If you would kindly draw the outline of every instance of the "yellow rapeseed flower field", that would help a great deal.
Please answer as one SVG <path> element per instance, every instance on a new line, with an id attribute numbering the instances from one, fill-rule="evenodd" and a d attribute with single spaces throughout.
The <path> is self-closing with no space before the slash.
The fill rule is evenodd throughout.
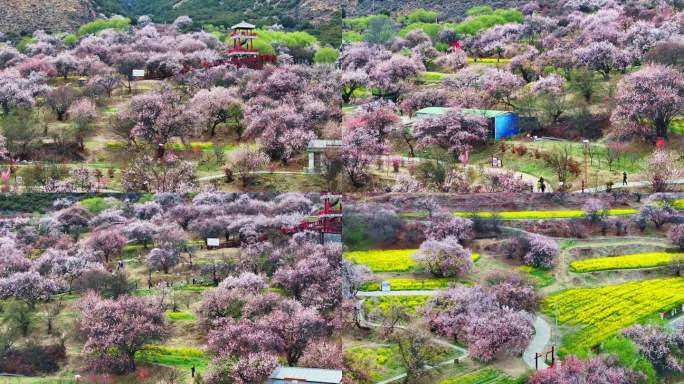
<path id="1" fill-rule="evenodd" d="M 490 211 L 472 212 L 453 212 L 452 214 L 456 216 L 466 217 L 475 215 L 476 216 L 486 218 L 491 217 L 495 214 L 502 219 L 509 220 L 553 219 L 561 219 L 580 218 L 586 216 L 586 212 L 582 210 L 532 210 L 528 211 L 504 211 L 494 212 Z M 636 214 L 638 211 L 632 208 L 622 208 L 618 209 L 609 209 L 607 214 L 611 216 L 629 215 Z"/>
<path id="2" fill-rule="evenodd" d="M 394 250 L 381 250 L 353 251 L 344 253 L 345 258 L 357 264 L 367 265 L 373 272 L 406 272 L 411 270 L 417 265 L 411 256 L 418 251 L 416 249 L 398 249 Z"/>
<path id="3" fill-rule="evenodd" d="M 684 256 L 684 253 L 650 252 L 652 253 L 642 253 L 619 256 L 594 258 L 570 262 L 570 269 L 574 272 L 588 272 L 617 269 L 623 269 L 646 268 L 662 266 L 670 264 L 675 256 Z"/>
<path id="4" fill-rule="evenodd" d="M 684 210 L 684 198 L 677 198 L 679 199 L 674 199 L 670 201 L 669 202 L 672 207 L 679 210 Z"/>
<path id="5" fill-rule="evenodd" d="M 684 278 L 663 278 L 595 288 L 573 288 L 549 296 L 543 301 L 542 311 L 552 316 L 556 316 L 556 308 L 558 308 L 558 322 L 579 328 L 564 337 L 562 348 L 570 352 L 595 346 L 622 329 L 630 326 L 651 315 L 667 310 L 684 303 Z"/>
<path id="6" fill-rule="evenodd" d="M 396 249 L 394 250 L 378 250 L 356 251 L 351 251 L 344 254 L 345 258 L 357 264 L 367 265 L 373 272 L 407 272 L 413 270 L 418 264 L 413 260 L 412 255 L 416 253 L 419 249 Z M 471 257 L 472 261 L 475 262 L 480 259 L 480 254 L 472 252 Z"/>
<path id="7" fill-rule="evenodd" d="M 420 290 L 433 290 L 447 287 L 450 282 L 454 282 L 458 280 L 446 278 L 432 278 L 424 279 L 402 278 L 390 278 L 388 280 L 390 284 L 390 290 L 395 291 Z M 365 283 L 361 290 L 368 291 L 380 291 L 380 281 Z"/>

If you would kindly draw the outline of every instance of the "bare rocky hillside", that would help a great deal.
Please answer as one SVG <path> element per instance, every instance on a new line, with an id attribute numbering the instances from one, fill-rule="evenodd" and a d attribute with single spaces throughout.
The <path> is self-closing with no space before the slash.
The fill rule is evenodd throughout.
<path id="1" fill-rule="evenodd" d="M 0 0 L 0 32 L 19 34 L 31 33 L 37 29 L 43 29 L 52 32 L 75 30 L 82 24 L 93 19 L 95 15 L 88 0 Z"/>

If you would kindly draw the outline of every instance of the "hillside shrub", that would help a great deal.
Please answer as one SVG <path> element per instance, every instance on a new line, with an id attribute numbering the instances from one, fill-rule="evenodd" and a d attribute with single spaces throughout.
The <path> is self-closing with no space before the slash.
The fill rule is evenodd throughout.
<path id="1" fill-rule="evenodd" d="M 66 359 L 66 350 L 64 345 L 57 344 L 45 345 L 39 345 L 31 342 L 27 345 L 22 347 L 11 347 L 5 350 L 0 356 L 0 372 L 12 374 L 25 375 L 32 375 L 57 372 L 60 368 L 58 364 Z"/>

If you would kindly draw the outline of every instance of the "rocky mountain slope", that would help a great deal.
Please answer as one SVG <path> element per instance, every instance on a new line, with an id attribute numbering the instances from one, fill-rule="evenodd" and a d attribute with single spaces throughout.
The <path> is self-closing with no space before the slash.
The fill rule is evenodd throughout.
<path id="1" fill-rule="evenodd" d="M 440 12 L 441 16 L 450 19 L 459 19 L 464 17 L 468 9 L 474 6 L 481 5 L 488 5 L 494 8 L 501 8 L 520 7 L 530 0 L 346 0 L 344 6 L 346 11 L 346 15 L 351 17 L 388 12 L 392 14 L 405 14 L 416 8 L 422 8 L 436 10 Z"/>
<path id="2" fill-rule="evenodd" d="M 80 25 L 93 19 L 95 14 L 89 0 L 0 0 L 0 33 L 24 34 L 31 33 L 38 28 L 53 32 L 74 30 Z"/>
<path id="3" fill-rule="evenodd" d="M 129 16 L 149 15 L 158 21 L 171 21 L 180 15 L 189 15 L 198 23 L 228 24 L 250 19 L 252 23 L 266 24 L 286 21 L 288 18 L 296 21 L 305 20 L 313 22 L 328 21 L 340 7 L 339 2 L 334 0 L 92 0 L 94 6 L 97 11 L 107 14 L 117 13 Z"/>
<path id="4" fill-rule="evenodd" d="M 293 26 L 307 22 L 317 25 L 324 22 L 330 22 L 340 9 L 340 2 L 336 0 L 0 0 L 0 32 L 18 34 L 29 34 L 38 28 L 53 32 L 70 31 L 101 14 L 106 16 L 118 14 L 134 18 L 143 15 L 149 15 L 157 22 L 170 22 L 180 15 L 190 15 L 199 25 L 207 23 L 229 25 L 245 20 L 260 25 L 269 25 L 277 23 Z"/>

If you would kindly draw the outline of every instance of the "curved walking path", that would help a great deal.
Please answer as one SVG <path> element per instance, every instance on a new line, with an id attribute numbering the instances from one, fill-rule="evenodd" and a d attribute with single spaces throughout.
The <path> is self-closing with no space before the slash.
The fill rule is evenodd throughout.
<path id="1" fill-rule="evenodd" d="M 311 174 L 306 172 L 288 171 L 250 171 L 249 174 L 267 174 L 290 175 L 304 175 Z M 225 174 L 219 174 L 213 175 L 205 176 L 197 178 L 197 181 L 208 181 L 225 178 Z"/>
<path id="2" fill-rule="evenodd" d="M 533 192 L 540 192 L 538 185 L 538 181 L 539 177 L 526 173 L 512 170 L 505 168 L 499 168 L 488 166 L 481 167 L 486 171 L 493 173 L 498 173 L 511 172 L 527 183 L 533 186 Z M 388 162 L 392 159 L 400 158 L 403 163 L 411 162 L 418 163 L 426 161 L 437 161 L 439 160 L 417 157 L 411 157 L 401 156 L 401 157 L 389 155 L 383 155 L 379 157 L 384 161 Z M 465 168 L 479 170 L 481 166 L 468 164 Z M 545 192 L 548 193 L 553 192 L 552 188 L 547 181 Z"/>
<path id="3" fill-rule="evenodd" d="M 545 347 L 549 343 L 551 336 L 551 327 L 548 322 L 539 316 L 536 316 L 533 324 L 535 331 L 534 337 L 526 349 L 523 353 L 523 360 L 530 368 L 535 369 L 535 354 L 543 352 Z M 539 363 L 539 369 L 543 369 L 548 367 L 544 360 L 540 358 Z"/>
<path id="4" fill-rule="evenodd" d="M 538 177 L 533 175 L 504 168 L 497 168 L 489 166 L 484 166 L 483 169 L 493 173 L 501 173 L 509 171 L 518 176 L 527 183 L 533 186 L 533 192 L 540 192 L 538 185 Z M 251 171 L 250 174 L 270 174 L 293 175 L 312 175 L 312 173 L 305 171 Z M 419 163 L 425 161 L 435 161 L 437 160 L 417 157 L 403 157 L 402 155 L 401 160 L 404 162 L 414 162 Z M 200 177 L 196 180 L 200 182 L 220 179 L 225 177 L 224 173 L 223 174 L 212 175 Z M 387 162 L 391 158 L 398 158 L 394 156 L 383 155 L 379 157 Z M 547 182 L 545 192 L 549 193 L 553 192 L 551 185 Z M 466 165 L 466 168 L 471 169 L 479 169 L 479 166 L 471 165 Z"/>
<path id="5" fill-rule="evenodd" d="M 669 321 L 668 325 L 672 328 L 676 328 L 680 326 L 684 326 L 684 315 L 680 315 Z"/>
<path id="6" fill-rule="evenodd" d="M 635 187 L 639 188 L 642 187 L 650 187 L 651 183 L 647 181 L 635 181 L 629 182 L 626 185 L 621 183 L 615 183 L 612 187 L 612 189 L 632 188 Z M 607 188 L 604 184 L 604 186 L 593 188 L 588 188 L 584 191 L 590 193 L 601 192 L 606 192 Z M 677 185 L 684 184 L 684 178 L 678 179 L 672 180 L 667 182 L 667 184 L 672 185 Z M 578 190 L 574 192 L 581 192 L 581 190 Z"/>
<path id="7" fill-rule="evenodd" d="M 540 316 L 536 316 L 533 324 L 535 332 L 534 336 L 530 343 L 523 353 L 522 358 L 528 367 L 535 369 L 535 354 L 542 352 L 549 342 L 551 338 L 551 327 L 547 321 Z M 367 297 L 392 296 L 431 295 L 436 291 L 422 290 L 420 291 L 358 292 L 356 296 Z M 456 358 L 449 359 L 439 363 L 435 366 L 440 366 L 454 364 L 456 360 L 462 360 L 468 356 L 468 350 L 438 337 L 434 337 L 430 340 L 435 343 L 458 351 L 463 354 Z M 366 319 L 363 309 L 363 298 L 357 303 L 357 319 L 360 325 L 371 328 L 380 328 L 382 324 L 374 323 Z M 398 381 L 404 378 L 407 375 L 404 373 L 376 383 L 377 384 L 387 384 Z M 539 360 L 539 369 L 547 368 L 548 366 L 543 360 Z M 397 328 L 405 329 L 405 326 L 397 326 Z M 435 367 L 428 367 L 429 370 Z M 680 318 L 684 321 L 684 317 Z"/>

